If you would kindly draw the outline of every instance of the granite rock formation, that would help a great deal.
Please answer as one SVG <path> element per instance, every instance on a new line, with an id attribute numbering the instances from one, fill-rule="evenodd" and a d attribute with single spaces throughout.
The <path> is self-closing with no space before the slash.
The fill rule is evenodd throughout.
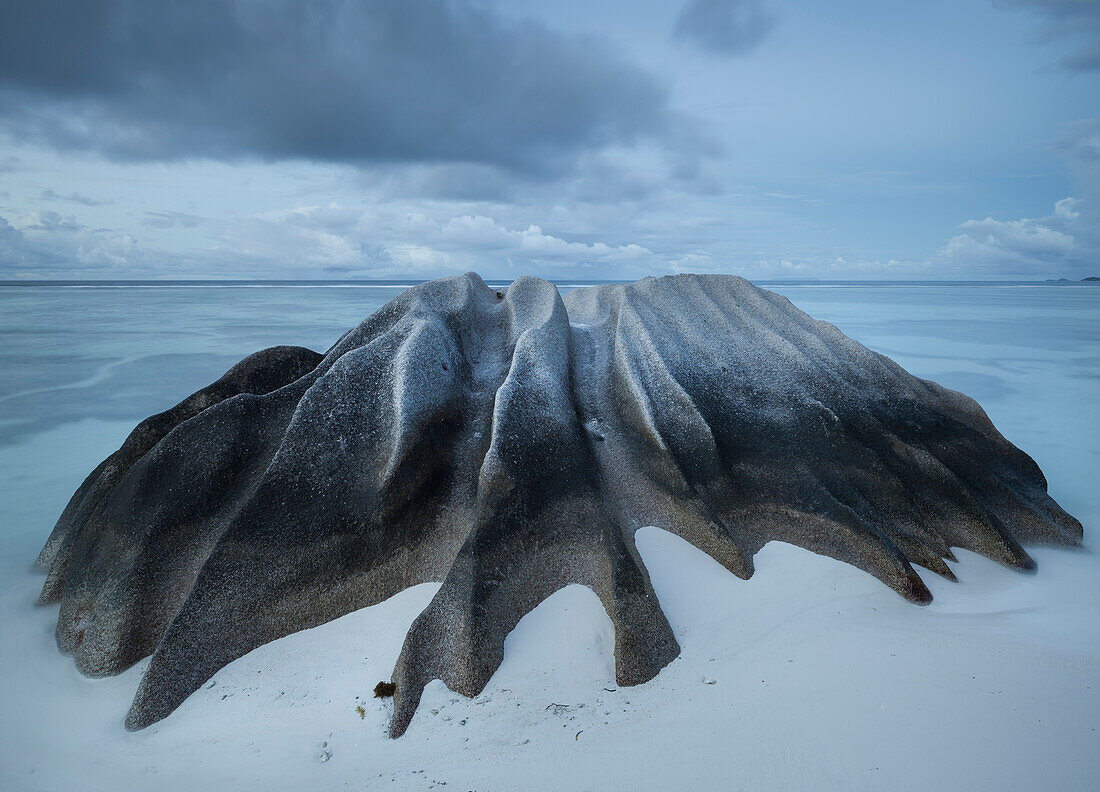
<path id="1" fill-rule="evenodd" d="M 403 734 L 430 679 L 469 696 L 479 694 L 501 662 L 505 638 L 523 615 L 564 585 L 580 583 L 596 592 L 614 624 L 618 684 L 645 683 L 680 651 L 632 540 L 636 528 L 652 524 L 679 535 L 744 579 L 753 574 L 753 555 L 770 540 L 786 541 L 862 568 L 916 604 L 931 598 L 912 563 L 951 579 L 952 547 L 969 549 L 1021 570 L 1034 566 L 1022 543 L 1078 544 L 1082 527 L 1050 498 L 1037 464 L 1001 436 L 974 400 L 921 379 L 794 307 L 786 299 L 732 276 L 677 276 L 560 292 L 549 282 L 525 276 L 499 292 L 472 274 L 410 287 L 345 335 L 325 354 L 280 346 L 251 355 L 210 386 L 138 426 L 120 449 L 92 472 L 64 510 L 38 561 L 49 572 L 40 601 L 60 602 L 57 642 L 87 675 L 113 675 L 152 654 L 125 724 L 135 730 L 165 717 L 220 668 L 260 645 L 373 604 L 424 581 L 443 585 L 409 630 L 395 670 L 393 737 Z"/>

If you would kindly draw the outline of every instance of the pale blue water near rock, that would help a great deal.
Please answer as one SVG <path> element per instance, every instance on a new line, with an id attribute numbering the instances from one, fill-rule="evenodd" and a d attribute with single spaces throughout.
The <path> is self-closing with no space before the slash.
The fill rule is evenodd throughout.
<path id="1" fill-rule="evenodd" d="M 50 789 L 50 734 L 35 712 L 58 704 L 48 691 L 64 682 L 70 721 L 81 722 L 82 695 L 111 697 L 121 724 L 135 680 L 83 680 L 53 648 L 52 621 L 57 611 L 32 605 L 42 578 L 29 567 L 69 495 L 97 462 L 114 450 L 135 423 L 210 382 L 243 356 L 271 344 L 300 344 L 320 351 L 398 292 L 397 287 L 355 286 L 113 286 L 79 287 L 0 285 L 0 676 L 0 696 L 9 709 L 0 736 L 0 788 Z M 912 372 L 975 397 L 1004 435 L 1035 458 L 1047 476 L 1051 494 L 1085 525 L 1084 563 L 1093 571 L 1074 590 L 1093 597 L 1099 594 L 1100 564 L 1092 552 L 1100 524 L 1100 285 L 952 284 L 761 284 L 873 349 L 891 357 Z M 1093 606 L 1091 623 L 1063 613 L 1067 644 L 1100 686 L 1100 615 Z M 1055 743 L 1097 748 L 1096 736 L 1055 733 Z M 1040 554 L 1040 580 L 1049 570 L 1043 559 L 1066 550 Z M 1055 690 L 1072 706 L 1072 691 Z M 115 740 L 129 740 L 119 727 Z"/>

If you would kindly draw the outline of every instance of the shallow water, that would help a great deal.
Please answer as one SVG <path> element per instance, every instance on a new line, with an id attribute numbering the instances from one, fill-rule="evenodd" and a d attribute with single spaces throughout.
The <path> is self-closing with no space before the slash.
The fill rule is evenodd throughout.
<path id="1" fill-rule="evenodd" d="M 49 788 L 50 749 L 37 747 L 49 737 L 34 730 L 36 708 L 57 703 L 46 691 L 60 684 L 74 710 L 66 716 L 79 730 L 83 695 L 110 709 L 110 723 L 121 722 L 136 680 L 133 670 L 117 680 L 83 680 L 52 647 L 52 611 L 31 605 L 42 578 L 29 567 L 62 507 L 87 472 L 119 444 L 135 423 L 210 382 L 244 355 L 273 344 L 298 344 L 321 350 L 397 293 L 390 287 L 61 287 L 0 285 L 0 576 L 0 677 L 7 703 L 0 734 L 0 781 L 17 779 L 17 788 Z M 1096 481 L 1100 459 L 1100 286 L 788 284 L 772 286 L 814 317 L 828 321 L 871 348 L 892 357 L 911 372 L 974 396 L 1004 435 L 1036 459 L 1048 479 L 1052 496 L 1085 523 L 1087 548 L 1100 528 L 1100 497 Z M 1100 671 L 1096 610 L 1060 610 L 1045 602 L 1065 644 L 1057 650 L 1072 656 L 1083 679 Z M 1067 591 L 1095 595 L 1100 564 L 1088 553 L 1069 563 Z M 144 745 L 118 728 L 104 745 L 124 757 Z M 1008 607 L 998 596 L 998 572 L 980 573 L 995 582 L 980 606 L 994 611 Z M 931 614 L 947 619 L 953 605 L 938 593 Z M 813 602 L 791 603 L 791 620 Z M 927 623 L 921 634 L 935 636 L 941 622 Z M 1056 692 L 1071 707 L 1076 694 L 1060 689 Z M 130 778 L 118 766 L 103 778 Z M 868 778 L 851 777 L 854 786 L 874 786 Z M 917 618 L 899 609 L 899 625 Z M 87 715 L 91 728 L 101 728 L 99 716 Z M 1067 743 L 1055 732 L 1050 750 Z M 192 749 L 175 746 L 174 761 Z M 690 655 L 690 637 L 678 636 Z M 690 656 L 674 668 L 691 668 Z M 1027 596 L 1012 594 L 1029 608 Z M 1082 729 L 1082 714 L 1071 726 Z M 775 776 L 792 784 L 795 776 Z"/>

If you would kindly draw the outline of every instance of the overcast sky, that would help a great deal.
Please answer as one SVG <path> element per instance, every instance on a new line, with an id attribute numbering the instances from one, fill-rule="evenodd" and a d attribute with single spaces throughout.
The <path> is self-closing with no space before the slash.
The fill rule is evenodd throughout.
<path id="1" fill-rule="evenodd" d="M 0 278 L 422 278 L 473 270 L 494 278 L 530 273 L 557 278 L 614 279 L 683 271 L 739 273 L 749 277 L 1014 279 L 1100 275 L 1100 0 L 789 0 L 498 0 L 5 0 L 0 3 Z"/>

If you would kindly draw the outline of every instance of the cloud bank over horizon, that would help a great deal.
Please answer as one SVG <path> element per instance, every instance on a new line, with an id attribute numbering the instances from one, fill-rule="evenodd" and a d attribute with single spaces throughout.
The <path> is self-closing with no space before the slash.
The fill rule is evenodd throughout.
<path id="1" fill-rule="evenodd" d="M 473 269 L 495 279 L 529 272 L 555 278 L 616 279 L 685 271 L 732 272 L 758 278 L 1031 278 L 1088 276 L 1100 265 L 1100 20 L 1096 5 L 1068 0 L 994 0 L 984 4 L 866 5 L 840 0 L 826 11 L 807 0 L 687 0 L 676 5 L 641 2 L 631 14 L 604 0 L 544 4 L 526 0 L 145 0 L 13 0 L 0 11 L 0 278 L 425 278 Z"/>

